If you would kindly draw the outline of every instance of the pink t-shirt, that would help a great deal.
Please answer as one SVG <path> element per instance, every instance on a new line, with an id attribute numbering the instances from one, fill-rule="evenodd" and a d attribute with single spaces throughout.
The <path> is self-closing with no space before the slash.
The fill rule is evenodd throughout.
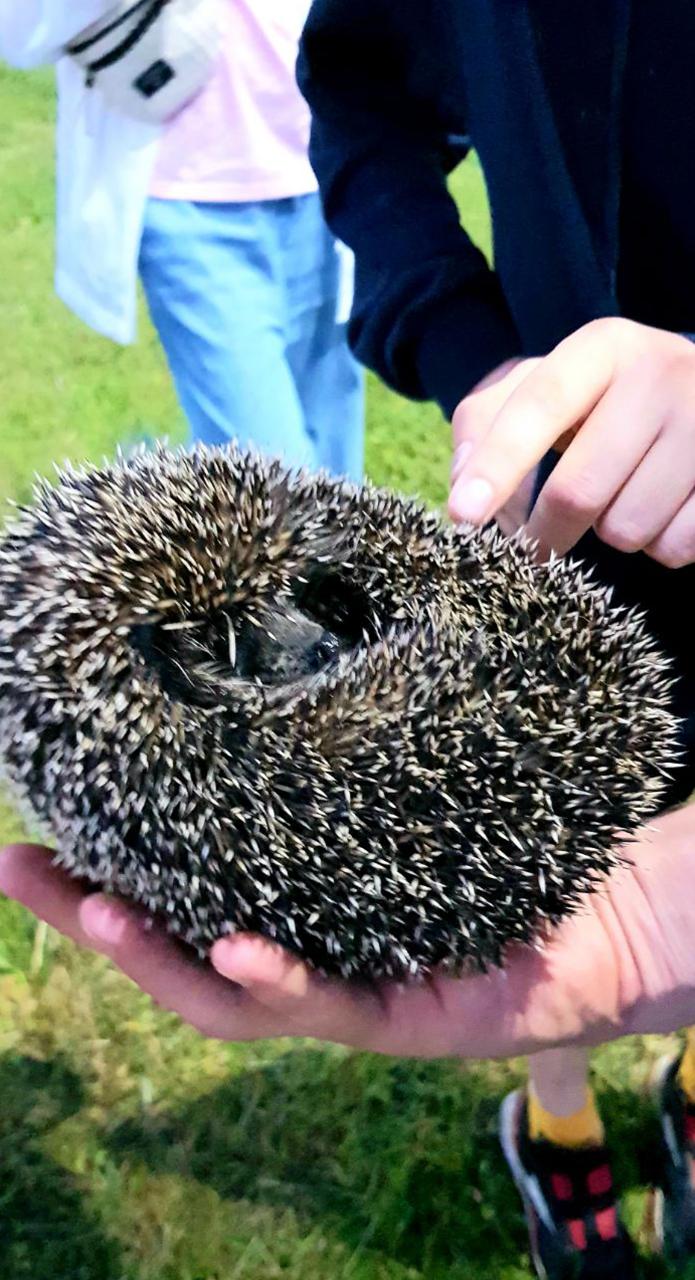
<path id="1" fill-rule="evenodd" d="M 149 192 L 158 198 L 235 202 L 277 199 L 316 191 L 316 181 L 307 157 L 310 115 L 295 82 L 295 67 L 299 37 L 310 6 L 310 0 L 219 0 L 222 31 L 220 57 L 209 81 L 197 97 L 167 125 L 161 141 Z"/>

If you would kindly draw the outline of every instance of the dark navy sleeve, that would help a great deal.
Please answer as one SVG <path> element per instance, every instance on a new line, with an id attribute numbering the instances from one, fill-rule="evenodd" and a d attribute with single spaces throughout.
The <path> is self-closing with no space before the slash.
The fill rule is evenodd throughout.
<path id="1" fill-rule="evenodd" d="M 435 399 L 448 417 L 470 388 L 496 365 L 519 353 L 519 340 L 498 279 L 460 225 L 457 208 L 447 189 L 447 130 L 438 96 L 440 49 L 430 31 L 430 9 L 412 0 L 316 0 L 305 28 L 298 65 L 298 81 L 312 111 L 311 160 L 319 182 L 327 220 L 335 235 L 355 251 L 355 296 L 348 334 L 357 359 L 375 370 L 392 387 L 412 399 Z"/>

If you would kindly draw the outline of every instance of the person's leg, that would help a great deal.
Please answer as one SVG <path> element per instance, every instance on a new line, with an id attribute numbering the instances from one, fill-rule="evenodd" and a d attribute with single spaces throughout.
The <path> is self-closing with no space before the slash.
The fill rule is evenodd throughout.
<path id="1" fill-rule="evenodd" d="M 318 193 L 285 201 L 281 229 L 287 312 L 287 354 L 304 415 L 306 430 L 314 444 L 319 465 L 330 473 L 358 482 L 362 479 L 364 462 L 364 372 L 350 352 L 346 336 L 346 316 L 342 315 L 345 261 L 324 221 Z"/>
<path id="2" fill-rule="evenodd" d="M 284 291 L 272 218 L 265 206 L 149 200 L 138 263 L 150 312 L 165 350 L 180 402 L 189 422 L 193 441 L 220 446 L 234 440 L 282 458 L 290 465 L 316 467 L 316 455 L 304 426 L 304 415 L 286 357 L 284 331 Z"/>
<path id="3" fill-rule="evenodd" d="M 541 1052 L 529 1060 L 529 1088 L 510 1095 L 504 1102 L 500 1117 L 500 1135 L 504 1153 L 526 1210 L 532 1259 L 538 1275 L 550 1280 L 563 1280 L 570 1275 L 583 1278 L 614 1276 L 634 1280 L 634 1248 L 620 1220 L 610 1165 L 610 1154 L 604 1144 L 604 1131 L 588 1079 L 588 1058 L 584 1050 L 560 1049 Z"/>
<path id="4" fill-rule="evenodd" d="M 604 1139 L 604 1131 L 588 1076 L 588 1053 L 582 1049 L 565 1048 L 548 1050 L 529 1059 L 529 1083 L 528 1112 L 530 1137 L 535 1141 L 544 1140 L 558 1145 L 570 1147 L 601 1145 Z"/>

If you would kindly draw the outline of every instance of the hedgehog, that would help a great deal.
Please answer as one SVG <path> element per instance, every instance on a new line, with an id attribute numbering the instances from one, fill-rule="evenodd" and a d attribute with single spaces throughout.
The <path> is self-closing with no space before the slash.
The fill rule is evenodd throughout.
<path id="1" fill-rule="evenodd" d="M 161 447 L 99 468 L 65 468 L 54 485 L 39 481 L 32 505 L 19 511 L 0 545 L 0 754 L 9 783 L 56 845 L 56 862 L 84 881 L 140 904 L 203 959 L 217 937 L 246 930 L 278 942 L 321 973 L 363 980 L 418 978 L 440 968 L 455 974 L 502 964 L 510 943 L 530 943 L 577 908 L 623 856 L 617 851 L 656 810 L 677 757 L 677 725 L 670 711 L 671 671 L 638 613 L 613 607 L 608 592 L 567 559 L 536 563 L 531 548 L 495 529 L 454 528 L 419 503 L 376 488 L 286 471 L 280 464 L 233 448 L 171 451 Z"/>

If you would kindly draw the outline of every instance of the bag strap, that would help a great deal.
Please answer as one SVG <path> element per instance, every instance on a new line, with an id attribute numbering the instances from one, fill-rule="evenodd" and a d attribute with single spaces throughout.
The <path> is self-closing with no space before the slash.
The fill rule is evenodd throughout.
<path id="1" fill-rule="evenodd" d="M 136 0 L 136 2 L 122 12 L 119 16 L 106 26 L 100 28 L 86 39 L 69 44 L 66 51 L 71 55 L 78 55 L 88 51 L 91 46 L 97 43 L 135 15 L 137 11 L 149 4 L 151 0 Z"/>
<path id="2" fill-rule="evenodd" d="M 88 86 L 92 86 L 98 73 L 122 60 L 139 42 L 155 22 L 170 0 L 140 0 L 130 10 L 111 26 L 111 30 L 118 27 L 126 16 L 130 16 L 145 5 L 149 5 L 144 14 L 122 41 L 106 53 L 92 62 L 86 65 L 86 81 Z M 104 30 L 98 34 L 100 39 L 104 36 Z M 87 42 L 87 49 L 92 42 Z"/>
<path id="3" fill-rule="evenodd" d="M 100 71 L 118 62 L 131 51 L 154 23 L 170 0 L 152 0 L 151 9 L 147 11 L 125 39 L 118 46 L 89 65 L 87 74 L 92 78 Z"/>

